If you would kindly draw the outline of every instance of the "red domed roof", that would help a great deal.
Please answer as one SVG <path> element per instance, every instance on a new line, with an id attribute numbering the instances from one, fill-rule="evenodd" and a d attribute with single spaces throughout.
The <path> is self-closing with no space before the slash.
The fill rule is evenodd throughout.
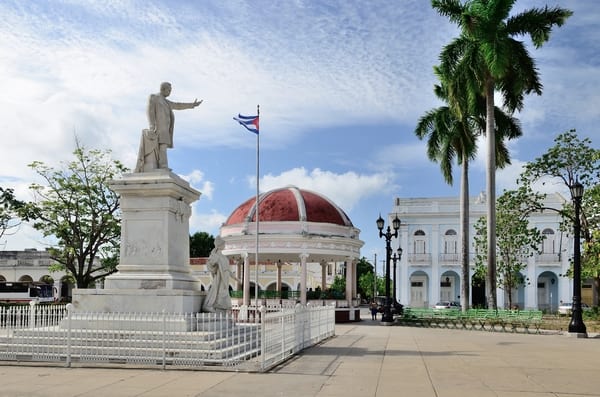
<path id="1" fill-rule="evenodd" d="M 352 226 L 350 219 L 336 204 L 320 194 L 291 186 L 266 192 L 259 196 L 259 222 L 303 221 L 335 224 L 345 226 Z M 224 226 L 247 222 L 256 222 L 256 216 L 255 205 L 256 199 L 253 197 L 244 202 L 231 213 Z"/>

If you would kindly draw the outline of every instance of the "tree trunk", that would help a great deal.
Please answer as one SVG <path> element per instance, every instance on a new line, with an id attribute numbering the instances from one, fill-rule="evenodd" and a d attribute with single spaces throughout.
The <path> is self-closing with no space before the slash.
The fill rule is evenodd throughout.
<path id="1" fill-rule="evenodd" d="M 495 202 L 496 199 L 495 188 L 496 155 L 495 134 L 494 99 L 494 83 L 492 78 L 488 77 L 485 88 L 486 104 L 486 125 L 487 147 L 488 156 L 486 169 L 487 209 L 487 260 L 488 264 L 486 280 L 486 291 L 488 304 L 488 308 L 497 309 L 496 288 L 496 225 Z"/>
<path id="2" fill-rule="evenodd" d="M 513 306 L 513 295 L 512 297 L 514 282 L 510 281 L 505 286 L 505 290 L 508 291 L 508 309 L 511 310 Z M 511 280 L 513 279 L 508 279 Z"/>
<path id="3" fill-rule="evenodd" d="M 461 245 L 461 303 L 462 311 L 465 312 L 470 308 L 470 293 L 469 256 L 469 191 L 468 168 L 468 160 L 463 156 L 462 163 L 461 189 L 460 198 L 460 215 L 461 221 L 460 225 Z"/>
<path id="4" fill-rule="evenodd" d="M 595 306 L 600 306 L 599 300 L 600 281 L 600 277 L 595 277 L 593 278 L 592 291 L 592 305 Z"/>

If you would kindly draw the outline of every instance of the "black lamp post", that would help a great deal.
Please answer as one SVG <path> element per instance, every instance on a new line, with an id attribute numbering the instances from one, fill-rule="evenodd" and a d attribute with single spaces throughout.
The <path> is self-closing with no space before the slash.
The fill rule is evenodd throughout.
<path id="1" fill-rule="evenodd" d="M 573 289 L 572 310 L 572 314 L 568 329 L 569 333 L 579 334 L 587 337 L 586 328 L 582 318 L 581 295 L 581 264 L 580 241 L 580 228 L 581 230 L 580 215 L 581 202 L 584 191 L 584 187 L 580 182 L 576 181 L 570 188 L 575 210 L 574 229 L 574 248 L 573 271 Z"/>
<path id="2" fill-rule="evenodd" d="M 385 237 L 386 243 L 386 270 L 385 289 L 386 299 L 384 307 L 384 312 L 382 318 L 382 323 L 388 325 L 393 323 L 393 317 L 391 311 L 390 286 L 390 268 L 391 246 L 391 239 L 398 237 L 398 230 L 400 227 L 400 219 L 396 216 L 392 222 L 394 232 L 392 233 L 389 224 L 386 232 L 383 234 L 383 230 L 385 222 L 380 215 L 376 222 L 379 232 L 379 237 Z"/>
<path id="3" fill-rule="evenodd" d="M 397 261 L 401 261 L 402 252 L 402 248 L 398 248 L 397 253 L 397 255 L 395 251 L 394 253 L 391 259 L 392 259 L 393 267 L 393 301 L 394 306 L 396 306 L 397 302 L 396 289 L 396 267 Z"/>

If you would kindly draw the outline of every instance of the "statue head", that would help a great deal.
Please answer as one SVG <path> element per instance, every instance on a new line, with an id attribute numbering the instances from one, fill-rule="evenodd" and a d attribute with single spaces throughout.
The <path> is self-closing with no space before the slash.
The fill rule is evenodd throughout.
<path id="1" fill-rule="evenodd" d="M 225 242 L 220 236 L 216 236 L 218 237 L 215 237 L 214 242 L 215 248 L 219 249 L 220 250 L 224 248 Z"/>
<path id="2" fill-rule="evenodd" d="M 162 96 L 167 97 L 170 95 L 172 88 L 170 83 L 168 82 L 162 82 L 160 86 L 160 92 Z"/>

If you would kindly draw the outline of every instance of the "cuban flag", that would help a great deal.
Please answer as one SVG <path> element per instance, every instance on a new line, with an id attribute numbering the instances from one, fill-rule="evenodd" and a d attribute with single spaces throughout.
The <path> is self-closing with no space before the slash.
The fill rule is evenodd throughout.
<path id="1" fill-rule="evenodd" d="M 255 134 L 259 134 L 259 116 L 244 116 L 238 113 L 238 117 L 233 117 L 233 119 L 237 121 L 244 127 L 249 131 L 255 133 Z"/>

